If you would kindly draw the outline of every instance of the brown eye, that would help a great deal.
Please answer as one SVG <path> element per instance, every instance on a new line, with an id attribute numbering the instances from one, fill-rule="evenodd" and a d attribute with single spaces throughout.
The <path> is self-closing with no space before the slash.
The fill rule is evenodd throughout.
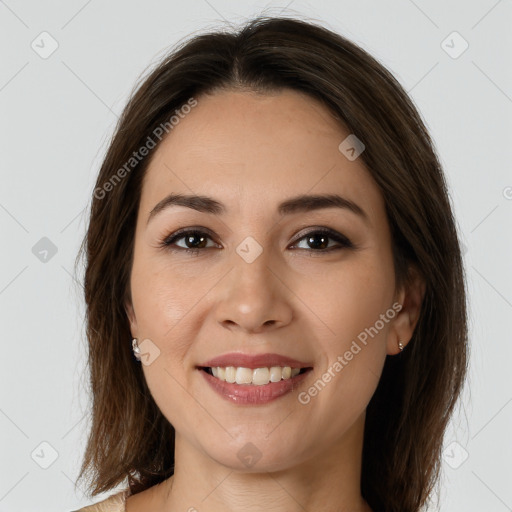
<path id="1" fill-rule="evenodd" d="M 314 252 L 330 252 L 334 250 L 338 250 L 344 248 L 352 248 L 353 246 L 351 241 L 343 235 L 332 230 L 323 228 L 325 229 L 311 231 L 302 237 L 297 241 L 305 240 L 308 246 L 304 249 Z M 329 240 L 334 240 L 338 245 L 329 247 Z"/>
<path id="2" fill-rule="evenodd" d="M 220 246 L 215 244 L 208 246 L 208 240 L 212 240 L 212 236 L 207 231 L 195 229 L 182 229 L 166 237 L 160 244 L 161 247 L 165 247 L 172 251 L 182 251 L 197 254 L 202 250 Z M 308 247 L 300 248 L 312 253 L 318 253 L 323 254 L 332 251 L 354 247 L 351 241 L 343 235 L 333 230 L 324 228 L 311 231 L 298 239 L 293 248 L 297 248 L 297 242 L 305 241 Z M 335 246 L 330 246 L 330 241 L 336 241 Z M 176 244 L 183 239 L 182 245 Z"/>
<path id="3" fill-rule="evenodd" d="M 187 229 L 189 230 L 180 230 L 165 238 L 160 245 L 174 251 L 183 251 L 191 253 L 197 253 L 203 249 L 211 248 L 212 246 L 207 247 L 207 241 L 211 238 L 209 234 L 203 231 Z M 177 245 L 176 241 L 185 240 L 182 243 L 186 246 Z"/>

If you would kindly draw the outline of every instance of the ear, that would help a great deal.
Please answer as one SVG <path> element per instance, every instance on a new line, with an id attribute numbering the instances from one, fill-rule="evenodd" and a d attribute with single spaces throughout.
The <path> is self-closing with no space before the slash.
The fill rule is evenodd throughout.
<path id="1" fill-rule="evenodd" d="M 130 323 L 130 328 L 131 334 L 133 338 L 138 338 L 138 330 L 136 318 L 133 306 L 130 299 L 125 300 L 125 309 L 128 319 Z"/>
<path id="2" fill-rule="evenodd" d="M 426 287 L 425 279 L 414 265 L 409 268 L 409 278 L 400 291 L 396 294 L 395 301 L 402 306 L 402 307 L 394 319 L 388 332 L 387 341 L 387 355 L 393 355 L 400 353 L 398 342 L 401 341 L 404 347 L 408 344 L 412 336 L 418 321 L 425 293 Z"/>

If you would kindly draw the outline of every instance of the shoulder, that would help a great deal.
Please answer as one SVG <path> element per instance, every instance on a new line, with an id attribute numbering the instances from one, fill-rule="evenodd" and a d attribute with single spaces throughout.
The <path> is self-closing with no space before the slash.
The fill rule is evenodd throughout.
<path id="1" fill-rule="evenodd" d="M 129 489 L 125 489 L 111 496 L 106 499 L 92 505 L 87 506 L 73 512 L 125 512 L 125 507 L 126 499 L 130 494 Z"/>

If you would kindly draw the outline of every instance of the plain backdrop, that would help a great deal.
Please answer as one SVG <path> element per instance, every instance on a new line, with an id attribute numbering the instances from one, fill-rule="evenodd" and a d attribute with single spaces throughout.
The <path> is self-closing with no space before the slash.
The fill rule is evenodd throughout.
<path id="1" fill-rule="evenodd" d="M 512 6 L 510 0 L 446 1 L 436 0 L 285 2 L 194 0 L 185 2 L 100 0 L 30 1 L 0 0 L 0 142 L 1 146 L 0 225 L 1 234 L 0 295 L 2 354 L 0 397 L 0 511 L 69 511 L 94 502 L 74 486 L 89 426 L 81 275 L 73 276 L 73 263 L 86 226 L 88 204 L 107 142 L 137 77 L 181 39 L 207 29 L 236 24 L 258 14 L 308 17 L 358 43 L 387 67 L 410 94 L 429 129 L 445 170 L 464 250 L 470 306 L 471 361 L 468 387 L 446 435 L 440 501 L 440 512 L 512 511 L 512 396 L 510 319 L 512 315 L 511 229 L 512 211 L 511 135 L 512 131 Z"/>

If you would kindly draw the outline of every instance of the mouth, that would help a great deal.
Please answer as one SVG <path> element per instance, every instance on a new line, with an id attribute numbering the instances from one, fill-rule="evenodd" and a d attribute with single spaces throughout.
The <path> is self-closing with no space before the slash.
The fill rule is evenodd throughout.
<path id="1" fill-rule="evenodd" d="M 201 366 L 196 368 L 211 389 L 224 400 L 240 406 L 254 406 L 266 404 L 287 395 L 298 388 L 311 372 L 312 367 L 301 367 L 279 366 L 251 368 L 230 366 L 226 367 L 215 367 Z"/>
<path id="2" fill-rule="evenodd" d="M 273 383 L 278 383 L 284 380 L 288 380 L 293 379 L 312 370 L 312 366 L 303 368 L 286 366 L 277 366 L 253 368 L 239 367 L 230 366 L 224 367 L 220 366 L 208 367 L 199 366 L 198 369 L 206 373 L 212 377 L 220 381 L 241 386 L 264 386 Z"/>

